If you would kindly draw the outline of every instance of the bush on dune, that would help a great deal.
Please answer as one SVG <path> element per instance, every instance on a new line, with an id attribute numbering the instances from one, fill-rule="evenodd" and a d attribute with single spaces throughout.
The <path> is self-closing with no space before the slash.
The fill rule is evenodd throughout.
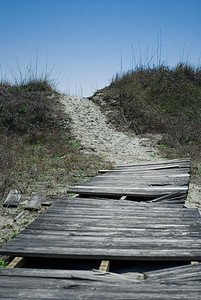
<path id="1" fill-rule="evenodd" d="M 100 94 L 105 104 L 110 110 L 114 110 L 117 122 L 121 121 L 122 127 L 124 124 L 138 134 L 151 133 L 158 133 L 163 135 L 160 143 L 166 145 L 166 153 L 169 157 L 188 156 L 198 161 L 200 160 L 201 142 L 200 127 L 201 129 L 201 69 L 184 64 L 179 64 L 174 68 L 170 68 L 165 66 L 153 67 L 143 67 L 137 68 L 122 75 L 117 74 L 109 86 L 95 93 L 93 97 Z"/>

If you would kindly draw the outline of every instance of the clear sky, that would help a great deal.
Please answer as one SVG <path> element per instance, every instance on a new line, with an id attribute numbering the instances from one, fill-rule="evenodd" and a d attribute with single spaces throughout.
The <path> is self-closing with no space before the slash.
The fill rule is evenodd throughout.
<path id="1" fill-rule="evenodd" d="M 169 66 L 174 66 L 181 61 L 190 63 L 196 66 L 201 65 L 201 0 L 0 0 L 0 71 L 3 79 L 12 77 L 10 73 L 15 73 L 14 77 L 19 75 L 19 69 L 22 74 L 31 61 L 33 70 L 37 64 L 38 72 L 46 71 L 46 64 L 51 72 L 50 77 L 56 79 L 60 91 L 73 95 L 86 96 L 92 95 L 94 91 L 108 85 L 116 72 L 127 70 L 137 64 L 151 64 L 164 63 Z"/>

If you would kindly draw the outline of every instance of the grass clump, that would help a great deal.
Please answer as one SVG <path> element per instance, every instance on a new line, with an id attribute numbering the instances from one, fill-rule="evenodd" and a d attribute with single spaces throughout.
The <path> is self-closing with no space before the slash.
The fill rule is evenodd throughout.
<path id="1" fill-rule="evenodd" d="M 10 133 L 12 132 L 22 134 L 35 132 L 39 130 L 46 130 L 50 131 L 56 126 L 51 113 L 53 103 L 52 99 L 47 98 L 54 92 L 50 85 L 45 81 L 32 81 L 26 84 L 18 85 L 0 84 L 0 123 L 1 129 L 5 132 Z"/>
<path id="2" fill-rule="evenodd" d="M 149 68 L 143 67 L 137 68 L 122 75 L 117 74 L 109 86 L 96 92 L 92 99 L 97 99 L 100 94 L 101 102 L 109 110 L 116 112 L 110 117 L 118 123 L 121 121 L 121 127 L 123 126 L 127 129 L 132 129 L 136 134 L 153 133 L 158 133 L 163 135 L 160 141 L 161 147 L 169 157 L 192 157 L 196 162 L 200 162 L 201 138 L 200 132 L 201 124 L 201 69 L 184 64 L 179 64 L 174 68 L 163 66 Z"/>

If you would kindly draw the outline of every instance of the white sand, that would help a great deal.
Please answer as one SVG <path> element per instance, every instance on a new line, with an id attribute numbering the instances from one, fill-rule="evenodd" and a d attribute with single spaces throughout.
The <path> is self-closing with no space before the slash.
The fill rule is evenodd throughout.
<path id="1" fill-rule="evenodd" d="M 91 101 L 85 98 L 81 99 L 67 96 L 63 96 L 61 100 L 64 105 L 66 111 L 70 116 L 72 120 L 71 125 L 72 131 L 76 138 L 90 151 L 94 151 L 100 156 L 116 165 L 124 163 L 129 163 L 143 161 L 152 161 L 157 160 L 157 149 L 153 144 L 154 137 L 148 138 L 140 138 L 135 135 L 130 136 L 124 133 L 117 131 L 112 125 L 108 123 L 106 118 L 98 106 Z"/>

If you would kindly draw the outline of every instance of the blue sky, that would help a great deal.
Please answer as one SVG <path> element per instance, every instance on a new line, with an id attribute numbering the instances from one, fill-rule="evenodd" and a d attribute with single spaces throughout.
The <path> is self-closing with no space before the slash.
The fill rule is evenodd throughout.
<path id="1" fill-rule="evenodd" d="M 27 66 L 31 64 L 34 71 L 36 64 L 39 72 L 51 71 L 50 77 L 57 80 L 59 91 L 73 95 L 86 96 L 92 95 L 94 91 L 108 85 L 116 72 L 124 71 L 140 63 L 147 65 L 148 62 L 156 64 L 162 62 L 169 66 L 174 66 L 180 61 L 192 63 L 195 67 L 201 64 L 201 0 L 0 0 L 0 70 L 2 79 L 19 77 L 19 73 L 25 72 Z"/>

